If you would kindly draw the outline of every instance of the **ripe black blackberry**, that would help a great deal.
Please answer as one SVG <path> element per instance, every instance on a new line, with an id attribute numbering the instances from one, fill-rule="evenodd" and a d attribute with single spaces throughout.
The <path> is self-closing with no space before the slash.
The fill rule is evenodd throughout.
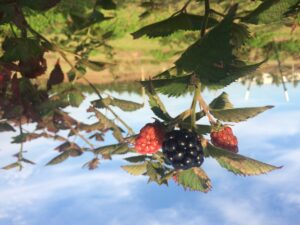
<path id="1" fill-rule="evenodd" d="M 163 153 L 166 159 L 166 162 L 171 164 L 175 169 L 188 169 L 192 167 L 200 167 L 204 160 L 203 153 L 203 149 L 200 143 L 196 134 L 191 132 L 187 130 L 173 130 L 165 135 L 165 139 L 162 146 Z"/>

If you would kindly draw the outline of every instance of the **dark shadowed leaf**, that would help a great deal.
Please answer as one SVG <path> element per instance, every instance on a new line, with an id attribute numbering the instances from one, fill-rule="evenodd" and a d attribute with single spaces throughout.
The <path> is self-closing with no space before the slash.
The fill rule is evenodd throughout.
<path id="1" fill-rule="evenodd" d="M 265 0 L 253 11 L 243 18 L 242 20 L 248 23 L 259 24 L 267 24 L 281 21 L 285 16 L 285 13 L 290 10 L 290 8 L 294 7 L 295 5 L 299 4 L 299 0 L 275 0 L 277 1 L 271 0 Z"/>
<path id="2" fill-rule="evenodd" d="M 50 76 L 47 82 L 47 89 L 50 90 L 53 85 L 56 85 L 62 83 L 64 80 L 64 74 L 59 63 L 59 60 L 58 60 L 50 74 Z"/>
<path id="3" fill-rule="evenodd" d="M 239 78 L 254 71 L 259 67 L 261 63 L 247 66 L 233 55 L 234 46 L 232 44 L 232 33 L 233 27 L 236 27 L 233 22 L 235 14 L 238 5 L 234 5 L 230 10 L 227 16 L 217 25 L 202 38 L 189 47 L 175 63 L 178 70 L 182 70 L 188 73 L 195 73 L 202 83 L 206 85 L 219 85 L 214 88 L 220 88 L 230 84 Z"/>
<path id="4" fill-rule="evenodd" d="M 44 11 L 48 10 L 58 4 L 61 0 L 20 0 L 18 1 L 21 6 L 25 6 L 30 8 L 34 10 L 40 11 Z"/>
<path id="5" fill-rule="evenodd" d="M 135 39 L 145 35 L 151 38 L 156 37 L 160 37 L 167 36 L 179 30 L 199 30 L 201 29 L 204 16 L 201 16 L 184 13 L 182 13 L 164 20 L 144 27 L 133 33 L 132 34 L 132 35 Z M 212 18 L 209 18 L 207 28 L 208 26 L 208 28 L 217 24 L 216 20 Z"/>
<path id="6" fill-rule="evenodd" d="M 144 83 L 149 100 L 149 104 L 153 112 L 157 117 L 167 121 L 171 120 L 172 118 L 168 113 L 164 105 L 157 94 L 156 93 L 152 86 L 151 82 L 149 83 Z"/>
<path id="7" fill-rule="evenodd" d="M 0 132 L 9 132 L 10 131 L 15 132 L 15 129 L 9 124 L 5 122 L 1 122 L 0 125 Z"/>
<path id="8" fill-rule="evenodd" d="M 125 158 L 123 159 L 129 162 L 134 163 L 145 162 L 145 160 L 149 158 L 147 155 L 137 155 L 139 156 L 134 156 Z"/>
<path id="9" fill-rule="evenodd" d="M 96 4 L 104 9 L 109 10 L 116 9 L 117 5 L 116 4 L 113 0 L 97 0 L 96 3 Z"/>

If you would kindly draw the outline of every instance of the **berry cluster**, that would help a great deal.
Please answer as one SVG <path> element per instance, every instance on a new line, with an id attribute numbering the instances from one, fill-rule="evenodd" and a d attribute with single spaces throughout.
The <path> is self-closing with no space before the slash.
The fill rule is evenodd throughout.
<path id="1" fill-rule="evenodd" d="M 169 163 L 176 169 L 188 169 L 192 167 L 200 167 L 204 160 L 203 155 L 203 149 L 198 139 L 197 135 L 193 133 L 186 130 L 174 130 L 166 134 L 162 149 L 168 163 Z"/>
<path id="2" fill-rule="evenodd" d="M 238 152 L 238 142 L 236 136 L 234 136 L 234 135 L 231 128 L 227 126 L 223 126 L 221 127 L 216 129 L 211 132 L 210 137 L 211 135 L 211 140 L 214 145 L 221 148 L 229 150 L 236 153 Z"/>
<path id="3" fill-rule="evenodd" d="M 145 154 L 150 154 L 155 153 L 161 148 L 164 137 L 164 131 L 163 127 L 160 123 L 156 122 L 154 123 L 149 123 L 147 124 L 141 129 L 139 134 L 135 141 L 135 148 L 138 153 Z"/>

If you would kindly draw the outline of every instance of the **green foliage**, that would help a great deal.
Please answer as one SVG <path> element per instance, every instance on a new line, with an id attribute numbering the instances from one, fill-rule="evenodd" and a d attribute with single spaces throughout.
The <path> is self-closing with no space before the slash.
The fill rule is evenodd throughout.
<path id="1" fill-rule="evenodd" d="M 269 109 L 273 108 L 273 106 L 266 106 L 262 107 L 256 107 L 242 108 L 226 109 L 214 110 L 210 110 L 211 114 L 216 118 L 222 121 L 227 122 L 239 122 L 244 121 L 250 118 L 254 117 L 263 112 Z"/>
<path id="2" fill-rule="evenodd" d="M 25 6 L 30 8 L 34 10 L 40 11 L 44 11 L 48 10 L 53 7 L 61 1 L 62 0 L 20 0 L 18 1 L 21 6 Z"/>
<path id="3" fill-rule="evenodd" d="M 44 51 L 43 47 L 40 44 L 39 40 L 35 39 L 23 38 L 8 38 L 3 42 L 2 46 L 4 53 L 1 59 L 7 62 L 17 61 L 19 60 L 26 61 L 32 58 L 40 57 L 43 55 Z"/>
<path id="4" fill-rule="evenodd" d="M 138 164 L 130 165 L 122 166 L 122 170 L 123 168 L 124 170 L 132 175 L 135 175 L 136 176 L 144 174 L 147 170 L 147 163 L 140 163 L 142 164 Z"/>
<path id="5" fill-rule="evenodd" d="M 178 177 L 178 183 L 182 185 L 184 188 L 189 190 L 196 191 L 206 192 L 210 191 L 211 187 L 210 179 L 209 178 L 204 171 L 200 168 L 191 168 L 193 169 L 186 170 L 179 172 Z"/>
<path id="6" fill-rule="evenodd" d="M 5 122 L 0 122 L 0 132 L 9 132 L 10 131 L 15 132 L 15 130 L 9 123 Z"/>
<path id="7" fill-rule="evenodd" d="M 234 173 L 234 174 L 247 176 L 264 174 L 268 172 L 272 171 L 276 169 L 280 169 L 282 167 L 278 167 L 267 164 L 238 154 L 233 153 L 229 151 L 218 148 L 209 144 L 208 143 L 207 149 L 209 156 L 214 158 L 218 161 L 220 165 L 229 171 Z"/>
<path id="8" fill-rule="evenodd" d="M 289 9 L 293 7 L 299 3 L 299 0 L 275 0 L 277 1 L 271 0 L 265 0 L 253 11 L 245 17 L 244 16 L 243 21 L 250 23 L 257 24 L 265 24 L 277 22 L 281 21 L 285 16 L 285 13 L 290 10 Z"/>
<path id="9" fill-rule="evenodd" d="M 255 71 L 260 64 L 258 64 L 247 66 L 233 55 L 233 51 L 234 47 L 231 43 L 231 36 L 233 27 L 237 28 L 233 22 L 237 8 L 236 4 L 229 12 L 227 16 L 205 36 L 189 47 L 175 63 L 176 67 L 187 72 L 195 73 L 202 83 L 206 85 L 217 85 L 221 87 L 228 85 L 237 79 L 254 71 Z"/>
<path id="10" fill-rule="evenodd" d="M 179 30 L 200 30 L 203 22 L 204 16 L 200 16 L 191 14 L 183 13 L 181 13 L 175 16 L 172 16 L 164 20 L 144 27 L 133 33 L 132 34 L 132 35 L 134 39 L 139 38 L 145 35 L 151 38 L 168 36 L 169 35 Z M 207 26 L 207 28 L 211 27 L 217 24 L 217 22 L 214 18 L 209 18 Z"/>
<path id="11" fill-rule="evenodd" d="M 228 94 L 226 92 L 222 92 L 222 94 L 221 94 L 216 98 L 209 104 L 209 108 L 212 110 L 218 110 L 223 109 L 221 110 L 232 109 L 233 107 L 233 106 L 228 97 Z"/>

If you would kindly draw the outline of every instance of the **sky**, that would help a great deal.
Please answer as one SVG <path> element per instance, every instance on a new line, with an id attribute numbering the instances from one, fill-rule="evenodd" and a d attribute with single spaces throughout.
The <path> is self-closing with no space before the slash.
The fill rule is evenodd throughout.
<path id="1" fill-rule="evenodd" d="M 0 171 L 0 225 L 64 225 L 68 224 L 77 225 L 93 225 L 97 224 L 114 225 L 169 225 L 173 224 L 200 225 L 213 225 L 217 224 L 232 225 L 280 225 L 284 224 L 295 225 L 300 223 L 300 138 L 300 100 L 299 89 L 288 85 L 290 102 L 285 101 L 282 88 L 268 85 L 262 87 L 252 86 L 249 100 L 245 101 L 245 87 L 235 83 L 225 89 L 234 105 L 238 107 L 269 105 L 274 105 L 274 108 L 246 122 L 235 124 L 233 130 L 239 140 L 239 148 L 241 154 L 278 166 L 283 166 L 282 170 L 277 170 L 265 175 L 250 177 L 237 176 L 220 167 L 214 159 L 206 159 L 202 167 L 211 178 L 213 189 L 210 193 L 192 192 L 186 191 L 171 180 L 168 187 L 158 185 L 153 183 L 147 184 L 147 178 L 131 176 L 121 169 L 120 165 L 127 164 L 121 157 L 115 157 L 110 161 L 102 161 L 100 167 L 93 171 L 82 169 L 82 165 L 93 156 L 86 154 L 78 158 L 69 159 L 60 165 L 49 167 L 43 166 L 57 154 L 53 150 L 60 142 L 41 139 L 25 144 L 26 156 L 36 162 L 35 166 L 26 166 L 22 172 L 12 171 Z M 152 121 L 153 115 L 147 105 L 143 108 L 133 113 L 122 113 L 122 118 L 137 131 L 146 123 Z M 10 144 L 10 138 L 14 133 L 0 133 L 0 165 L 5 165 L 13 161 L 11 155 L 17 152 L 19 146 Z M 173 116 L 189 107 L 192 98 L 189 94 L 177 99 L 162 98 Z M 69 112 L 77 118 L 84 118 L 88 121 L 85 111 L 88 100 L 78 109 L 67 108 Z M 112 93 L 116 97 L 143 102 L 143 98 L 136 95 L 123 94 L 122 96 Z M 204 97 L 209 101 L 222 92 L 205 92 Z M 96 96 L 89 96 L 89 101 Z M 107 143 L 112 141 L 109 137 Z"/>

